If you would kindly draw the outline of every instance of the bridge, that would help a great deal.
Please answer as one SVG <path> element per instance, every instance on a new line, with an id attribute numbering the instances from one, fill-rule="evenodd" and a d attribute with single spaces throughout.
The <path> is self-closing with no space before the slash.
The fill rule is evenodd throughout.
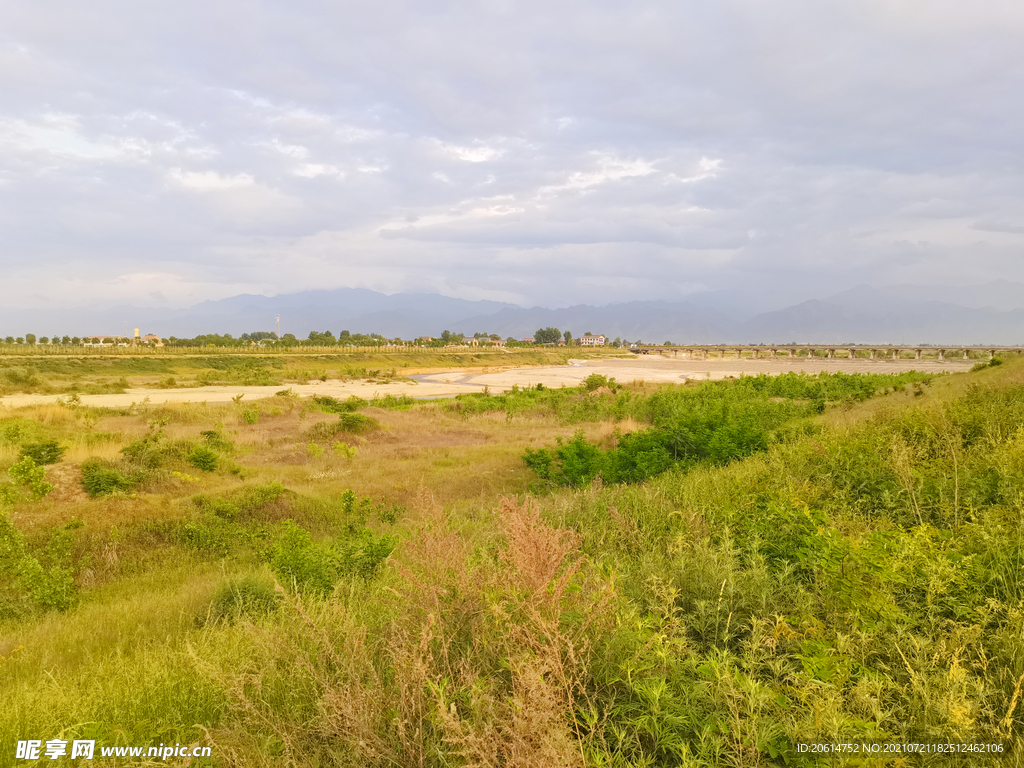
<path id="1" fill-rule="evenodd" d="M 732 358 L 775 359 L 780 357 L 794 359 L 810 359 L 857 358 L 882 361 L 904 359 L 963 360 L 990 360 L 998 354 L 1017 355 L 1024 353 L 1024 347 L 991 345 L 981 346 L 950 345 L 946 346 L 882 345 L 812 345 L 808 344 L 762 345 L 644 345 L 631 347 L 629 351 L 639 355 L 657 354 L 665 357 L 699 359 L 707 359 L 712 356 L 722 359 Z"/>

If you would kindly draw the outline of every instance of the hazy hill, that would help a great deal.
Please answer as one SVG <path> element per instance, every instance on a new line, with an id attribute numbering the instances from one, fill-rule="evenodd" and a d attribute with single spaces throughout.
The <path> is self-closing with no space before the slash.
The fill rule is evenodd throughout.
<path id="1" fill-rule="evenodd" d="M 444 330 L 468 334 L 484 332 L 519 338 L 533 335 L 539 327 L 554 326 L 579 336 L 588 331 L 635 341 L 689 343 L 752 343 L 756 342 L 873 343 L 1024 344 L 1024 284 L 998 281 L 974 286 L 859 286 L 827 296 L 751 315 L 756 306 L 748 296 L 725 291 L 695 295 L 681 301 L 636 301 L 602 306 L 580 305 L 557 309 L 520 307 L 495 301 L 473 301 L 432 294 L 385 294 L 364 289 L 337 289 L 272 296 L 241 295 L 180 309 L 121 306 L 4 311 L 0 306 L 0 335 L 57 335 L 116 334 L 138 326 L 143 333 L 189 337 L 202 333 L 240 333 L 275 329 L 275 315 L 281 314 L 281 331 L 305 338 L 311 330 L 349 331 L 411 338 L 422 335 L 438 336 Z M 769 299 L 756 297 L 761 306 Z"/>
<path id="2" fill-rule="evenodd" d="M 849 341 L 879 343 L 1024 344 L 1024 290 L 1020 284 L 998 283 L 990 293 L 985 286 L 967 286 L 962 289 L 901 286 L 878 289 L 867 286 L 860 286 L 821 300 L 807 301 L 781 310 L 761 314 L 741 324 L 740 337 L 777 342 L 843 343 Z M 958 293 L 969 306 L 936 299 Z M 1015 301 L 1018 308 L 998 309 L 987 305 L 988 299 L 1002 308 L 1011 307 Z"/>
<path id="3" fill-rule="evenodd" d="M 561 309 L 529 308 L 507 308 L 491 315 L 471 318 L 462 323 L 457 330 L 472 333 L 480 330 L 518 338 L 531 337 L 538 328 L 551 326 L 569 330 L 577 337 L 587 332 L 602 333 L 611 338 L 619 337 L 630 340 L 671 341 L 681 343 L 726 339 L 734 334 L 735 321 L 716 310 L 696 307 L 687 302 L 639 301 L 602 306 L 578 305 Z"/>

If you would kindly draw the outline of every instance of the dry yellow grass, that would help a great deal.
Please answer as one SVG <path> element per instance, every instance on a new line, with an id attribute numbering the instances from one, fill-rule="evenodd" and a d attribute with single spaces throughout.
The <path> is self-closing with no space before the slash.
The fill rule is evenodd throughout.
<path id="1" fill-rule="evenodd" d="M 334 440 L 310 449 L 308 430 L 315 425 L 338 420 L 338 416 L 308 410 L 310 402 L 288 397 L 275 397 L 260 401 L 219 404 L 191 403 L 154 405 L 144 404 L 115 413 L 45 404 L 3 411 L 1 417 L 13 416 L 38 421 L 66 448 L 62 462 L 47 468 L 47 476 L 56 489 L 41 503 L 19 506 L 14 513 L 20 527 L 29 532 L 46 530 L 77 517 L 84 525 L 83 536 L 97 536 L 145 521 L 167 521 L 180 516 L 179 501 L 199 493 L 218 493 L 246 484 L 277 481 L 302 494 L 333 498 L 348 490 L 388 504 L 411 505 L 421 486 L 433 488 L 439 503 L 447 506 L 483 503 L 498 496 L 519 493 L 537 479 L 520 459 L 526 447 L 539 448 L 582 428 L 589 437 L 610 444 L 617 429 L 627 433 L 641 426 L 629 419 L 619 423 L 562 424 L 551 414 L 522 413 L 510 421 L 503 412 L 463 415 L 447 411 L 440 402 L 423 403 L 406 410 L 367 408 L 359 413 L 379 421 L 380 429 L 361 435 L 338 433 Z M 223 471 L 211 474 L 189 469 L 148 483 L 146 492 L 91 499 L 82 491 L 80 465 L 89 458 L 120 459 L 122 448 L 158 428 L 172 439 L 199 439 L 203 431 L 218 430 L 236 446 L 230 460 L 241 469 L 237 476 Z M 11 466 L 18 458 L 18 445 L 0 445 L 0 467 Z M 332 448 L 337 441 L 356 448 L 351 458 Z M 245 422 L 246 409 L 260 413 L 255 424 Z"/>

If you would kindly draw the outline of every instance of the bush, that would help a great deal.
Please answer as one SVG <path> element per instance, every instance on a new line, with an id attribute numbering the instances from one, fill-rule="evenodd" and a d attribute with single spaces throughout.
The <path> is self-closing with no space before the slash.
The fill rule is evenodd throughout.
<path id="1" fill-rule="evenodd" d="M 356 413 L 342 414 L 339 419 L 340 430 L 352 434 L 361 434 L 373 431 L 380 428 L 379 422 L 374 418 L 364 415 Z"/>
<path id="2" fill-rule="evenodd" d="M 582 386 L 586 388 L 587 391 L 593 391 L 602 387 L 609 387 L 614 389 L 615 385 L 615 381 L 614 378 L 610 379 L 606 376 L 594 373 L 590 375 L 582 381 Z"/>
<path id="3" fill-rule="evenodd" d="M 0 443 L 4 443 L 18 445 L 30 440 L 41 441 L 45 435 L 41 424 L 35 420 L 18 417 L 0 420 Z"/>
<path id="4" fill-rule="evenodd" d="M 237 579 L 233 579 L 223 584 L 214 594 L 210 608 L 211 619 L 231 622 L 241 618 L 254 619 L 270 614 L 277 609 L 281 597 L 275 590 L 274 584 L 269 578 L 250 575 Z"/>
<path id="5" fill-rule="evenodd" d="M 69 530 L 73 525 L 69 525 L 54 531 L 48 544 L 40 554 L 43 562 L 27 551 L 24 538 L 7 516 L 0 514 L 0 617 L 17 616 L 34 607 L 43 609 L 66 610 L 75 603 L 77 595 L 72 571 L 68 564 L 70 557 L 71 538 Z"/>
<path id="6" fill-rule="evenodd" d="M 93 498 L 118 492 L 128 491 L 140 483 L 144 477 L 144 473 L 136 472 L 126 476 L 109 462 L 96 458 L 85 460 L 81 467 L 83 486 L 89 496 Z"/>
<path id="7" fill-rule="evenodd" d="M 340 401 L 334 398 L 327 396 L 314 396 L 312 400 L 317 410 L 326 413 L 341 414 L 350 413 L 366 407 L 369 402 L 353 395 L 345 401 Z"/>
<path id="8" fill-rule="evenodd" d="M 1004 362 L 999 356 L 993 356 L 988 362 L 979 362 L 972 366 L 971 371 L 974 372 L 991 367 L 995 367 L 1000 365 Z"/>
<path id="9" fill-rule="evenodd" d="M 244 410 L 242 415 L 245 422 L 250 425 L 258 423 L 260 415 L 259 411 L 254 408 Z"/>
<path id="10" fill-rule="evenodd" d="M 292 521 L 286 521 L 284 533 L 272 549 L 270 560 L 270 567 L 286 585 L 298 592 L 326 595 L 330 593 L 338 576 L 335 559 L 328 547 L 313 544 L 309 533 Z"/>
<path id="11" fill-rule="evenodd" d="M 582 431 L 578 431 L 570 441 L 564 442 L 558 437 L 556 449 L 527 450 L 523 458 L 527 465 L 533 469 L 542 479 L 561 485 L 580 487 L 587 485 L 605 468 L 605 455 L 598 447 L 588 443 Z"/>
<path id="12" fill-rule="evenodd" d="M 208 524 L 193 522 L 184 523 L 175 529 L 174 535 L 182 545 L 191 549 L 220 557 L 226 556 L 232 550 L 232 545 L 238 542 L 242 532 L 240 526 L 216 518 Z"/>
<path id="13" fill-rule="evenodd" d="M 357 448 L 340 441 L 333 442 L 333 450 L 336 455 L 346 457 L 351 462 L 354 458 L 357 452 Z"/>
<path id="14" fill-rule="evenodd" d="M 200 433 L 208 447 L 214 450 L 224 452 L 228 452 L 232 450 L 233 446 L 231 442 L 227 440 L 219 430 L 207 430 Z"/>
<path id="15" fill-rule="evenodd" d="M 353 521 L 348 534 L 335 541 L 314 543 L 309 533 L 289 519 L 284 525 L 284 532 L 270 551 L 269 565 L 282 581 L 296 592 L 325 596 L 333 591 L 335 583 L 344 577 L 359 577 L 367 581 L 377 575 L 384 561 L 389 557 L 395 546 L 395 540 L 389 535 L 376 536 L 357 521 Z"/>
<path id="16" fill-rule="evenodd" d="M 45 480 L 45 468 L 36 464 L 30 457 L 26 457 L 8 469 L 8 474 L 16 485 L 28 490 L 31 497 L 37 500 L 46 496 L 53 489 L 52 485 Z"/>
<path id="17" fill-rule="evenodd" d="M 52 440 L 43 442 L 26 444 L 22 447 L 21 454 L 22 458 L 29 457 L 38 465 L 47 465 L 56 463 L 60 461 L 63 455 L 65 449 L 56 442 Z"/>
<path id="18" fill-rule="evenodd" d="M 308 439 L 316 442 L 332 440 L 338 433 L 362 434 L 376 430 L 380 428 L 380 423 L 371 417 L 356 413 L 342 413 L 337 422 L 326 422 L 317 424 L 308 429 L 305 434 Z"/>
<path id="19" fill-rule="evenodd" d="M 161 465 L 161 450 L 164 439 L 164 432 L 160 430 L 151 433 L 133 442 L 121 449 L 121 454 L 134 463 L 144 468 L 155 469 Z"/>
<path id="20" fill-rule="evenodd" d="M 271 505 L 275 504 L 281 496 L 288 494 L 286 488 L 278 482 L 269 482 L 239 489 L 222 496 L 196 495 L 192 500 L 198 509 L 224 520 L 233 521 L 241 519 L 266 519 Z"/>
<path id="21" fill-rule="evenodd" d="M 219 458 L 217 453 L 209 448 L 204 446 L 195 446 L 188 455 L 187 459 L 190 464 L 205 472 L 212 472 L 216 470 Z"/>

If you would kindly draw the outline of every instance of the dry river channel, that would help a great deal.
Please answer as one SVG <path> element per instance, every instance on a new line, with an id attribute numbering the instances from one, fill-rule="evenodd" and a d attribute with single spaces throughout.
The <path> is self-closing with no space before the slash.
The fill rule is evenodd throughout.
<path id="1" fill-rule="evenodd" d="M 734 358 L 699 360 L 663 358 L 659 356 L 632 356 L 626 359 L 572 360 L 566 365 L 517 367 L 501 369 L 456 369 L 412 375 L 411 380 L 389 383 L 330 380 L 289 386 L 299 396 L 325 395 L 340 399 L 352 396 L 368 399 L 389 395 L 428 399 L 451 397 L 461 394 L 487 391 L 496 395 L 517 386 L 521 388 L 542 384 L 546 387 L 575 386 L 591 374 L 606 375 L 625 385 L 640 380 L 649 383 L 681 383 L 685 381 L 718 380 L 745 375 L 776 374 L 794 371 L 812 374 L 827 372 L 894 373 L 912 370 L 933 373 L 964 371 L 970 369 L 974 361 L 836 359 L 814 358 L 740 359 Z M 123 407 L 146 401 L 154 404 L 194 402 L 220 403 L 244 394 L 246 401 L 268 397 L 281 390 L 283 386 L 205 386 L 181 389 L 135 388 L 121 394 L 81 395 L 82 404 L 103 407 Z M 0 407 L 15 408 L 22 406 L 57 402 L 61 395 L 15 394 L 0 398 Z"/>

